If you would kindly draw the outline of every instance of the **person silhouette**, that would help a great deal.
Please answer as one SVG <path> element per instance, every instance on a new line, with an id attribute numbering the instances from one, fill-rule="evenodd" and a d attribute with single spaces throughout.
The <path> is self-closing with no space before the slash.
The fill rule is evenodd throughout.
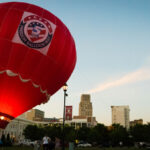
<path id="1" fill-rule="evenodd" d="M 49 148 L 49 142 L 51 141 L 50 136 L 49 138 L 46 134 L 43 138 L 43 150 L 48 150 Z"/>

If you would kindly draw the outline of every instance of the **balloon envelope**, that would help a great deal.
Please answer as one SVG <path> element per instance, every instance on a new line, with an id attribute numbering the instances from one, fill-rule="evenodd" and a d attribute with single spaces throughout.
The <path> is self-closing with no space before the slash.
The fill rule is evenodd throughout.
<path id="1" fill-rule="evenodd" d="M 44 9 L 34 5 L 26 3 L 18 2 L 10 2 L 8 3 L 1 3 L 0 6 L 0 73 L 0 128 L 5 128 L 9 121 L 14 118 L 26 111 L 39 104 L 47 102 L 50 96 L 54 94 L 57 90 L 63 86 L 69 78 L 74 69 L 76 62 L 76 53 L 75 44 L 72 36 L 67 28 L 56 16 Z"/>

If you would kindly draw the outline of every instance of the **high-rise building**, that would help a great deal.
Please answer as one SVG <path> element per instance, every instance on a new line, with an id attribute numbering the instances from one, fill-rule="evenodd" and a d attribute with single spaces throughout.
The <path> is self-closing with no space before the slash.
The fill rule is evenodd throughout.
<path id="1" fill-rule="evenodd" d="M 79 106 L 79 116 L 92 117 L 92 113 L 93 109 L 92 108 L 92 104 L 90 100 L 91 98 L 89 94 L 82 94 L 81 96 L 81 100 Z"/>
<path id="2" fill-rule="evenodd" d="M 129 114 L 130 110 L 128 105 L 124 105 L 126 106 L 111 106 L 112 112 L 112 124 L 119 124 L 123 126 L 128 129 L 129 129 L 130 124 L 129 126 L 130 121 L 129 118 Z"/>

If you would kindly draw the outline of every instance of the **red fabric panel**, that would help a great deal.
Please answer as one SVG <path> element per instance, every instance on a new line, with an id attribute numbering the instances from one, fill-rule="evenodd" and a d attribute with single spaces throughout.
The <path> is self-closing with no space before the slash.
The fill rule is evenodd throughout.
<path id="1" fill-rule="evenodd" d="M 44 9 L 40 7 L 33 5 L 34 6 L 29 5 L 31 6 L 27 9 L 29 13 L 30 12 L 31 12 L 38 15 L 42 17 L 43 15 L 43 13 Z"/>
<path id="2" fill-rule="evenodd" d="M 1 13 L 0 18 L 0 29 L 2 29 L 1 27 L 5 18 L 5 15 L 8 10 L 8 8 L 6 8 L 0 7 L 0 15 Z M 0 31 L 1 33 L 1 30 Z"/>
<path id="3" fill-rule="evenodd" d="M 13 9 L 13 8 L 18 10 L 19 11 L 23 11 L 23 12 L 28 10 L 30 6 L 31 8 L 32 6 L 30 4 L 22 2 L 16 3 L 18 2 L 8 2 L 9 5 L 13 5 L 12 6 L 11 8 Z M 13 4 L 11 4 L 11 3 L 12 3 Z"/>
<path id="4" fill-rule="evenodd" d="M 1 24 L 0 35 L 0 37 L 4 38 L 8 40 L 12 40 L 12 38 L 13 38 L 16 31 L 20 22 L 20 20 L 22 16 L 22 12 L 15 9 L 10 9 L 12 8 L 8 9 L 4 16 L 5 16 L 5 17 Z"/>
<path id="5" fill-rule="evenodd" d="M 16 117 L 26 111 L 39 104 L 41 104 L 41 102 L 46 100 L 46 96 L 40 92 L 40 89 L 38 88 L 33 87 L 32 83 L 30 81 L 28 82 L 23 82 L 17 77 L 19 76 L 14 77 L 10 77 L 4 73 L 0 75 L 0 103 L 1 107 L 0 108 L 0 112 L 3 113 L 7 114 L 13 117 Z"/>
<path id="6" fill-rule="evenodd" d="M 7 9 L 12 8 L 12 5 L 14 5 L 14 2 L 7 2 L 5 3 L 0 3 L 0 9 L 6 8 Z"/>
<path id="7" fill-rule="evenodd" d="M 47 55 L 54 59 L 55 62 L 59 62 L 60 57 L 62 57 L 62 55 L 65 55 L 63 50 L 66 43 L 66 37 L 65 30 L 61 30 L 63 29 L 59 27 L 57 27 L 53 37 L 52 44 L 51 42 L 50 48 Z M 63 64 L 59 64 L 57 65 L 61 65 Z"/>
<path id="8" fill-rule="evenodd" d="M 7 68 L 8 62 L 10 55 L 11 51 L 12 43 L 8 42 L 7 40 L 1 39 L 0 40 L 0 70 L 5 70 Z M 7 49 L 6 47 L 7 44 Z"/>
<path id="9" fill-rule="evenodd" d="M 24 60 L 26 56 L 28 50 L 27 47 L 23 46 L 24 45 L 16 44 L 17 43 L 13 44 L 12 45 L 10 53 L 10 56 L 8 62 L 8 68 L 9 70 L 13 70 L 13 72 L 21 74 L 19 73 L 21 73 L 20 71 L 24 62 Z"/>
<path id="10" fill-rule="evenodd" d="M 37 68 L 39 64 L 41 59 L 43 58 L 41 57 L 44 57 L 42 54 L 37 51 L 32 49 L 28 49 L 28 51 L 27 51 L 24 59 L 22 64 L 20 68 L 20 71 L 19 71 L 22 77 L 26 79 L 30 79 L 31 78 L 34 82 L 35 80 L 31 77 L 34 71 L 35 69 L 36 71 L 36 66 Z M 38 83 L 39 85 L 39 82 Z"/>
<path id="11" fill-rule="evenodd" d="M 55 15 L 50 12 L 46 10 L 44 10 L 43 15 L 43 17 L 47 19 L 48 21 L 49 19 L 52 23 L 56 24 L 56 23 L 58 19 Z"/>

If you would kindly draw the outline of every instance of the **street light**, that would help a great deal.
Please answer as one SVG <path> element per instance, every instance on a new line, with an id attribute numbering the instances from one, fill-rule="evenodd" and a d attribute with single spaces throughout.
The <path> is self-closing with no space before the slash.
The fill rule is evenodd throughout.
<path id="1" fill-rule="evenodd" d="M 4 116 L 0 116 L 0 119 L 3 120 L 6 118 Z"/>
<path id="2" fill-rule="evenodd" d="M 65 136 L 64 128 L 65 122 L 65 108 L 66 100 L 66 96 L 68 96 L 67 91 L 68 87 L 66 83 L 65 83 L 63 87 L 64 95 L 64 104 L 63 117 L 63 127 L 62 140 L 62 150 L 65 150 L 64 135 Z"/>

